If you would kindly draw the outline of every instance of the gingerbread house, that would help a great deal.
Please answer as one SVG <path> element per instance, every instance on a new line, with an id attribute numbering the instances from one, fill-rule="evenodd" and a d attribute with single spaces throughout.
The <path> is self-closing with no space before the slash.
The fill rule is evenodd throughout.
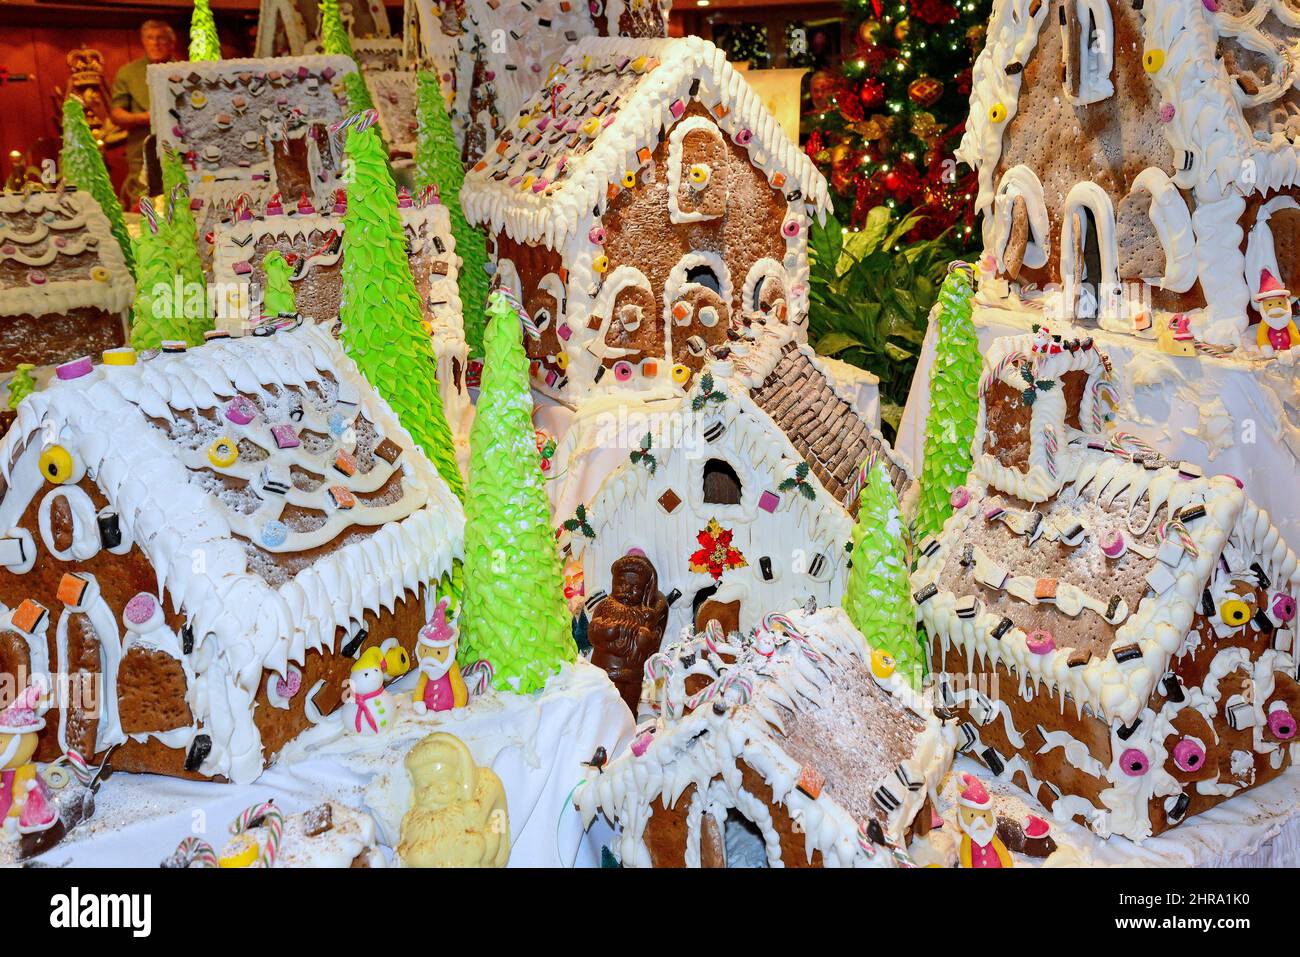
<path id="1" fill-rule="evenodd" d="M 660 0 L 591 0 L 585 3 L 568 0 L 462 0 L 456 6 L 460 19 L 457 43 L 453 123 L 467 167 L 482 157 L 492 141 L 513 123 L 521 107 L 544 82 L 550 83 L 553 66 L 571 45 L 589 36 L 666 37 L 669 2 Z M 418 4 L 433 7 L 432 0 L 414 0 Z"/>
<path id="2" fill-rule="evenodd" d="M 262 259 L 272 250 L 278 251 L 293 268 L 290 278 L 299 315 L 322 324 L 337 336 L 342 292 L 343 218 L 337 205 L 331 213 L 317 213 L 309 204 L 257 217 L 251 216 L 218 226 L 215 233 L 213 271 L 216 284 L 226 296 L 218 311 L 218 327 L 236 335 L 248 334 L 263 315 L 261 307 L 265 277 Z M 397 201 L 406 239 L 408 260 L 438 361 L 437 373 L 445 411 L 454 428 L 467 428 L 471 404 L 465 379 L 468 348 L 464 335 L 458 280 L 461 259 L 456 253 L 447 210 L 432 193 L 414 203 L 404 196 Z"/>
<path id="3" fill-rule="evenodd" d="M 1300 587 L 1298 563 L 1266 516 L 1231 477 L 1204 478 L 1200 467 L 1170 460 L 1124 432 L 1105 435 L 1104 420 L 1089 410 L 1106 367 L 1088 343 L 1059 344 L 1022 336 L 995 341 L 987 358 L 975 444 L 975 465 L 966 485 L 953 492 L 954 512 L 939 536 L 922 542 L 912 584 L 930 642 L 940 705 L 959 715 L 963 747 L 997 775 L 1020 785 L 1060 818 L 1076 818 L 1101 833 L 1142 840 L 1284 772 L 1294 757 L 1300 694 L 1294 657 L 1295 597 Z"/>
<path id="4" fill-rule="evenodd" d="M 60 363 L 85 353 L 120 346 L 125 342 L 126 322 L 135 287 L 121 250 L 100 207 L 88 193 L 67 187 L 55 192 L 0 193 L 0 374 L 7 374 L 24 362 L 42 366 Z"/>
<path id="5" fill-rule="evenodd" d="M 869 667 L 870 648 L 839 607 L 771 615 L 750 639 L 734 633 L 725 643 L 700 634 L 670 645 L 646 664 L 647 679 L 654 679 L 660 714 L 653 730 L 577 789 L 573 801 L 588 825 L 599 812 L 622 829 L 613 846 L 623 867 L 737 867 L 747 856 L 745 844 L 757 844 L 766 866 L 893 866 L 905 860 L 910 835 L 928 831 L 936 791 L 952 760 L 956 735 L 898 675 L 876 676 Z"/>
<path id="6" fill-rule="evenodd" d="M 181 354 L 111 351 L 93 368 L 88 358 L 59 367 L 57 382 L 26 399 L 0 448 L 0 607 L 0 674 L 22 686 L 24 675 L 51 673 L 83 693 L 62 692 L 39 743 L 41 761 L 73 748 L 89 759 L 111 749 L 114 768 L 245 782 L 256 778 L 284 744 L 338 706 L 354 657 L 373 645 L 413 647 L 435 582 L 449 572 L 461 546 L 464 517 L 457 499 L 331 335 L 312 322 L 268 337 L 218 339 Z"/>
<path id="7" fill-rule="evenodd" d="M 419 125 L 416 93 L 417 83 L 417 72 L 413 70 L 389 69 L 369 69 L 363 66 L 362 70 L 365 82 L 378 113 L 380 131 L 392 157 L 409 159 L 415 156 Z"/>
<path id="8" fill-rule="evenodd" d="M 696 375 L 733 331 L 755 323 L 787 324 L 805 339 L 808 302 L 807 234 L 813 220 L 830 209 L 826 183 L 808 157 L 788 139 L 757 95 L 711 43 L 694 37 L 673 40 L 585 39 L 567 52 L 553 75 L 512 118 L 487 156 L 467 174 L 461 202 L 469 218 L 488 227 L 496 265 L 496 281 L 517 293 L 540 332 L 526 341 L 537 389 L 572 405 L 594 394 L 682 394 L 694 388 Z"/>
<path id="9" fill-rule="evenodd" d="M 991 283 L 989 294 L 998 299 L 1044 300 L 1043 286 L 1059 284 L 1045 299 L 1068 316 L 1099 319 L 1106 328 L 1133 331 L 1182 312 L 1198 339 L 1235 347 L 1253 317 L 1262 268 L 1268 268 L 1291 288 L 1299 288 L 1300 208 L 1296 196 L 1300 104 L 1289 80 L 1300 56 L 1294 48 L 1294 16 L 1283 6 L 1160 0 L 1132 4 L 1095 0 L 997 0 L 989 26 L 987 43 L 975 66 L 969 121 L 957 156 L 978 170 L 977 210 L 983 214 L 983 242 L 990 273 L 1007 283 Z"/>
<path id="10" fill-rule="evenodd" d="M 404 17 L 403 46 L 405 62 L 436 73 L 443 93 L 450 100 L 455 92 L 459 38 L 462 32 L 463 5 L 454 0 L 404 0 Z"/>
<path id="11" fill-rule="evenodd" d="M 897 492 L 905 498 L 911 486 L 910 469 L 826 372 L 808 346 L 797 344 L 789 330 L 773 328 L 731 361 L 714 362 L 675 412 L 654 423 L 646 434 L 599 436 L 598 443 L 626 442 L 630 458 L 605 479 L 565 539 L 572 554 L 582 560 L 590 612 L 611 591 L 613 562 L 636 548 L 654 565 L 659 586 L 669 602 L 669 634 L 686 627 L 700 629 L 715 618 L 728 630 L 752 629 L 766 610 L 801 604 L 810 597 L 826 605 L 841 599 L 849 566 L 848 545 L 857 508 L 857 474 L 866 460 L 883 457 Z"/>
<path id="12" fill-rule="evenodd" d="M 303 56 L 157 64 L 148 67 L 153 127 L 160 158 L 169 147 L 183 159 L 189 177 L 192 197 L 198 206 L 226 210 L 240 197 L 258 208 L 277 192 L 291 203 L 306 195 L 317 207 L 333 203 L 335 191 L 342 186 L 342 143 L 328 128 L 345 116 L 347 106 L 341 77 L 357 68 L 347 56 Z M 203 210 L 198 217 L 207 231 L 219 216 Z"/>
<path id="13" fill-rule="evenodd" d="M 254 55 L 259 58 L 293 56 L 314 52 L 320 24 L 319 0 L 260 0 Z M 392 32 L 383 0 L 339 0 L 341 20 L 356 43 L 375 38 L 389 38 Z"/>

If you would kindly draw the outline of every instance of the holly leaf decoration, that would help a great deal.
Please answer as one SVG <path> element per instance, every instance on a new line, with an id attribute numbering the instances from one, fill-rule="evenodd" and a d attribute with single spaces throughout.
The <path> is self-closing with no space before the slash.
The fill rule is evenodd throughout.
<path id="1" fill-rule="evenodd" d="M 1031 406 L 1034 404 L 1036 397 L 1036 391 L 1032 386 L 1022 392 L 1022 401 L 1027 406 Z"/>
<path id="2" fill-rule="evenodd" d="M 801 461 L 797 466 L 795 472 L 796 478 L 801 482 L 805 480 L 809 474 L 810 468 L 809 464 L 805 461 Z"/>
<path id="3" fill-rule="evenodd" d="M 714 386 L 714 382 L 711 373 L 706 372 L 701 376 L 700 385 L 701 391 L 706 394 L 713 392 Z"/>
<path id="4" fill-rule="evenodd" d="M 783 492 L 792 490 L 797 484 L 796 480 L 792 477 L 786 479 L 779 483 L 778 490 Z"/>
<path id="5" fill-rule="evenodd" d="M 588 522 L 584 505 L 579 505 L 575 511 L 575 517 L 566 520 L 562 523 L 562 527 L 568 532 L 580 531 L 586 537 L 590 539 L 595 539 L 594 530 Z"/>
<path id="6" fill-rule="evenodd" d="M 799 490 L 806 499 L 810 501 L 814 500 L 815 496 L 815 493 L 811 485 L 807 483 L 799 483 Z"/>
<path id="7" fill-rule="evenodd" d="M 1033 373 L 1028 364 L 1029 363 L 1020 363 L 1017 367 L 1024 381 L 1029 385 L 1033 385 L 1034 381 Z"/>
<path id="8" fill-rule="evenodd" d="M 1053 388 L 1055 384 L 1054 380 L 1037 380 L 1035 384 L 1038 390 L 1043 391 L 1049 391 Z"/>

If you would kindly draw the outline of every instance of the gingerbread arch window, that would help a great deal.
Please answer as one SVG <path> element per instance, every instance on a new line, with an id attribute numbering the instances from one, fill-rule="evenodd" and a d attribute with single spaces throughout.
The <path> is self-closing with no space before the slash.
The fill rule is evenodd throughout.
<path id="1" fill-rule="evenodd" d="M 1042 185 L 1034 171 L 1024 164 L 1008 169 L 1003 176 L 994 201 L 993 219 L 994 225 L 994 245 L 1001 270 L 1013 279 L 1018 279 L 1022 267 L 1036 269 L 1047 265 L 1050 248 L 1050 224 Z"/>
<path id="2" fill-rule="evenodd" d="M 1119 267 L 1120 279 L 1142 279 L 1152 285 L 1178 292 L 1185 292 L 1195 283 L 1197 274 L 1194 233 L 1190 212 L 1184 199 L 1166 173 L 1156 167 L 1148 167 L 1137 176 L 1129 193 L 1119 204 L 1116 214 L 1119 232 L 1128 237 Z"/>
<path id="3" fill-rule="evenodd" d="M 1062 36 L 1063 80 L 1067 96 L 1073 104 L 1082 105 L 1099 102 L 1111 96 L 1115 90 L 1110 75 L 1113 67 L 1114 31 L 1108 0 L 1064 0 L 1058 11 Z"/>
<path id="4" fill-rule="evenodd" d="M 672 223 L 697 222 L 718 219 L 726 213 L 728 190 L 728 148 L 722 133 L 712 121 L 703 117 L 693 116 L 680 121 L 669 135 L 668 167 L 667 171 L 669 212 Z"/>
<path id="5" fill-rule="evenodd" d="M 1296 290 L 1300 281 L 1300 249 L 1295 244 L 1300 241 L 1300 205 L 1294 197 L 1281 195 L 1270 199 L 1260 207 L 1248 237 L 1245 261 L 1247 283 L 1252 297 L 1258 293 L 1262 269 L 1267 269 L 1289 290 Z"/>
<path id="6" fill-rule="evenodd" d="M 703 501 L 707 504 L 736 505 L 741 503 L 743 490 L 742 483 L 735 469 L 725 460 L 713 458 L 705 462 L 702 474 Z"/>
<path id="7" fill-rule="evenodd" d="M 1122 317 L 1123 304 L 1118 272 L 1118 254 L 1114 206 L 1108 194 L 1094 182 L 1081 182 L 1072 187 L 1066 198 L 1063 219 L 1060 258 L 1062 279 L 1066 288 L 1066 308 L 1073 306 L 1076 315 L 1082 318 L 1100 318 L 1103 327 Z M 1132 328 L 1121 323 L 1118 328 Z"/>
<path id="8" fill-rule="evenodd" d="M 771 320 L 782 322 L 787 321 L 787 275 L 784 266 L 775 259 L 764 257 L 755 262 L 750 268 L 742 287 L 741 298 L 742 315 L 750 321 L 765 322 Z"/>
<path id="9" fill-rule="evenodd" d="M 650 282 L 640 270 L 628 265 L 620 265 L 610 273 L 602 285 L 593 307 L 591 323 L 596 325 L 598 340 L 590 349 L 607 366 L 620 359 L 635 363 L 648 358 L 664 357 L 666 351 L 664 327 L 656 318 L 656 299 Z"/>

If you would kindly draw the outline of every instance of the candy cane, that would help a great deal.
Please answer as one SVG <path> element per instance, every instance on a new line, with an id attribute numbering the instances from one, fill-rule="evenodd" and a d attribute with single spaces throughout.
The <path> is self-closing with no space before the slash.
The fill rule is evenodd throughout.
<path id="1" fill-rule="evenodd" d="M 1113 406 L 1118 407 L 1119 403 L 1118 391 L 1112 382 L 1106 379 L 1099 378 L 1095 383 L 1092 410 L 1093 433 L 1100 433 L 1104 425 L 1104 414 L 1102 410 L 1102 403 L 1103 397 L 1110 397 Z"/>
<path id="2" fill-rule="evenodd" d="M 721 624 L 715 619 L 710 619 L 707 623 L 703 636 L 706 645 L 713 654 L 718 655 L 719 653 L 717 645 L 724 642 L 725 640 Z"/>
<path id="3" fill-rule="evenodd" d="M 1057 440 L 1054 428 L 1049 425 L 1044 429 L 1044 436 L 1046 460 L 1046 467 L 1050 478 L 1054 481 L 1057 477 L 1057 473 L 1056 458 L 1058 450 Z"/>
<path id="4" fill-rule="evenodd" d="M 148 197 L 139 199 L 138 206 L 139 211 L 149 225 L 152 233 L 156 234 L 158 231 L 158 224 L 157 215 Z"/>
<path id="5" fill-rule="evenodd" d="M 1131 459 L 1134 454 L 1125 449 L 1125 444 L 1131 445 L 1140 452 L 1151 453 L 1156 451 L 1152 446 L 1139 437 L 1131 433 L 1121 430 L 1113 433 L 1109 438 L 1109 442 L 1117 452 Z"/>
<path id="6" fill-rule="evenodd" d="M 873 449 L 861 466 L 849 488 L 844 504 L 847 507 L 851 507 L 853 503 L 857 501 L 869 475 L 877 460 L 879 450 L 878 447 Z"/>
<path id="7" fill-rule="evenodd" d="M 1162 522 L 1157 528 L 1157 536 L 1162 542 L 1166 540 L 1172 535 L 1176 537 L 1179 543 L 1188 554 L 1195 558 L 1199 556 L 1199 551 L 1189 531 L 1183 522 L 1177 519 Z"/>
<path id="8" fill-rule="evenodd" d="M 462 671 L 462 676 L 465 680 L 469 694 L 476 697 L 487 691 L 494 676 L 494 669 L 491 663 L 486 659 L 478 659 Z"/>
<path id="9" fill-rule="evenodd" d="M 96 774 L 96 770 L 90 767 L 80 753 L 74 749 L 69 749 L 63 756 L 71 772 L 81 785 L 89 786 Z"/>
<path id="10" fill-rule="evenodd" d="M 182 182 L 175 185 L 169 194 L 166 210 L 166 218 L 169 223 L 174 221 L 176 204 L 179 197 L 185 192 L 186 184 Z"/>
<path id="11" fill-rule="evenodd" d="M 540 331 L 518 298 L 514 295 L 512 291 L 504 287 L 498 287 L 495 291 L 517 314 L 523 328 L 531 339 L 540 340 Z"/>
<path id="12" fill-rule="evenodd" d="M 859 822 L 857 834 L 857 841 L 860 849 L 864 851 L 868 858 L 874 858 L 876 854 L 876 849 L 869 835 L 867 822 L 865 819 Z"/>
<path id="13" fill-rule="evenodd" d="M 378 111 L 372 108 L 360 111 L 337 121 L 329 127 L 329 132 L 337 134 L 353 128 L 357 132 L 362 132 L 373 126 L 378 120 Z"/>
<path id="14" fill-rule="evenodd" d="M 779 629 L 798 644 L 799 649 L 810 661 L 817 662 L 822 661 L 822 655 L 813 649 L 807 638 L 786 615 L 777 613 L 769 613 L 762 619 L 762 627 L 769 631 L 775 632 Z"/>
<path id="15" fill-rule="evenodd" d="M 182 867 L 188 868 L 196 864 L 204 868 L 217 868 L 219 865 L 217 856 L 212 846 L 199 838 L 191 836 L 186 838 L 179 843 L 172 859 L 180 861 Z"/>
<path id="16" fill-rule="evenodd" d="M 1011 351 L 1004 355 L 994 367 L 980 380 L 979 396 L 983 399 L 994 380 L 999 380 L 1007 368 L 1025 359 L 1025 353 L 1018 351 Z"/>
<path id="17" fill-rule="evenodd" d="M 256 825 L 266 828 L 269 832 L 269 838 L 259 857 L 264 867 L 272 868 L 278 856 L 283 832 L 283 816 L 270 800 L 259 805 L 250 806 L 244 810 L 230 827 L 231 834 L 237 835 Z"/>

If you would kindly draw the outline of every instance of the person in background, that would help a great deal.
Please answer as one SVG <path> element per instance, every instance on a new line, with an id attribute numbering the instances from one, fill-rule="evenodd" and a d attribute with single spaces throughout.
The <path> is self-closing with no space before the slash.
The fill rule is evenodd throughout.
<path id="1" fill-rule="evenodd" d="M 144 22 L 140 28 L 140 39 L 145 55 L 124 65 L 115 75 L 111 91 L 111 119 L 129 132 L 126 143 L 127 174 L 120 190 L 120 197 L 126 210 L 134 210 L 138 200 L 146 191 L 143 177 L 145 141 L 150 131 L 150 109 L 146 70 L 148 64 L 172 61 L 176 58 L 177 37 L 172 27 L 164 21 L 153 19 Z"/>

